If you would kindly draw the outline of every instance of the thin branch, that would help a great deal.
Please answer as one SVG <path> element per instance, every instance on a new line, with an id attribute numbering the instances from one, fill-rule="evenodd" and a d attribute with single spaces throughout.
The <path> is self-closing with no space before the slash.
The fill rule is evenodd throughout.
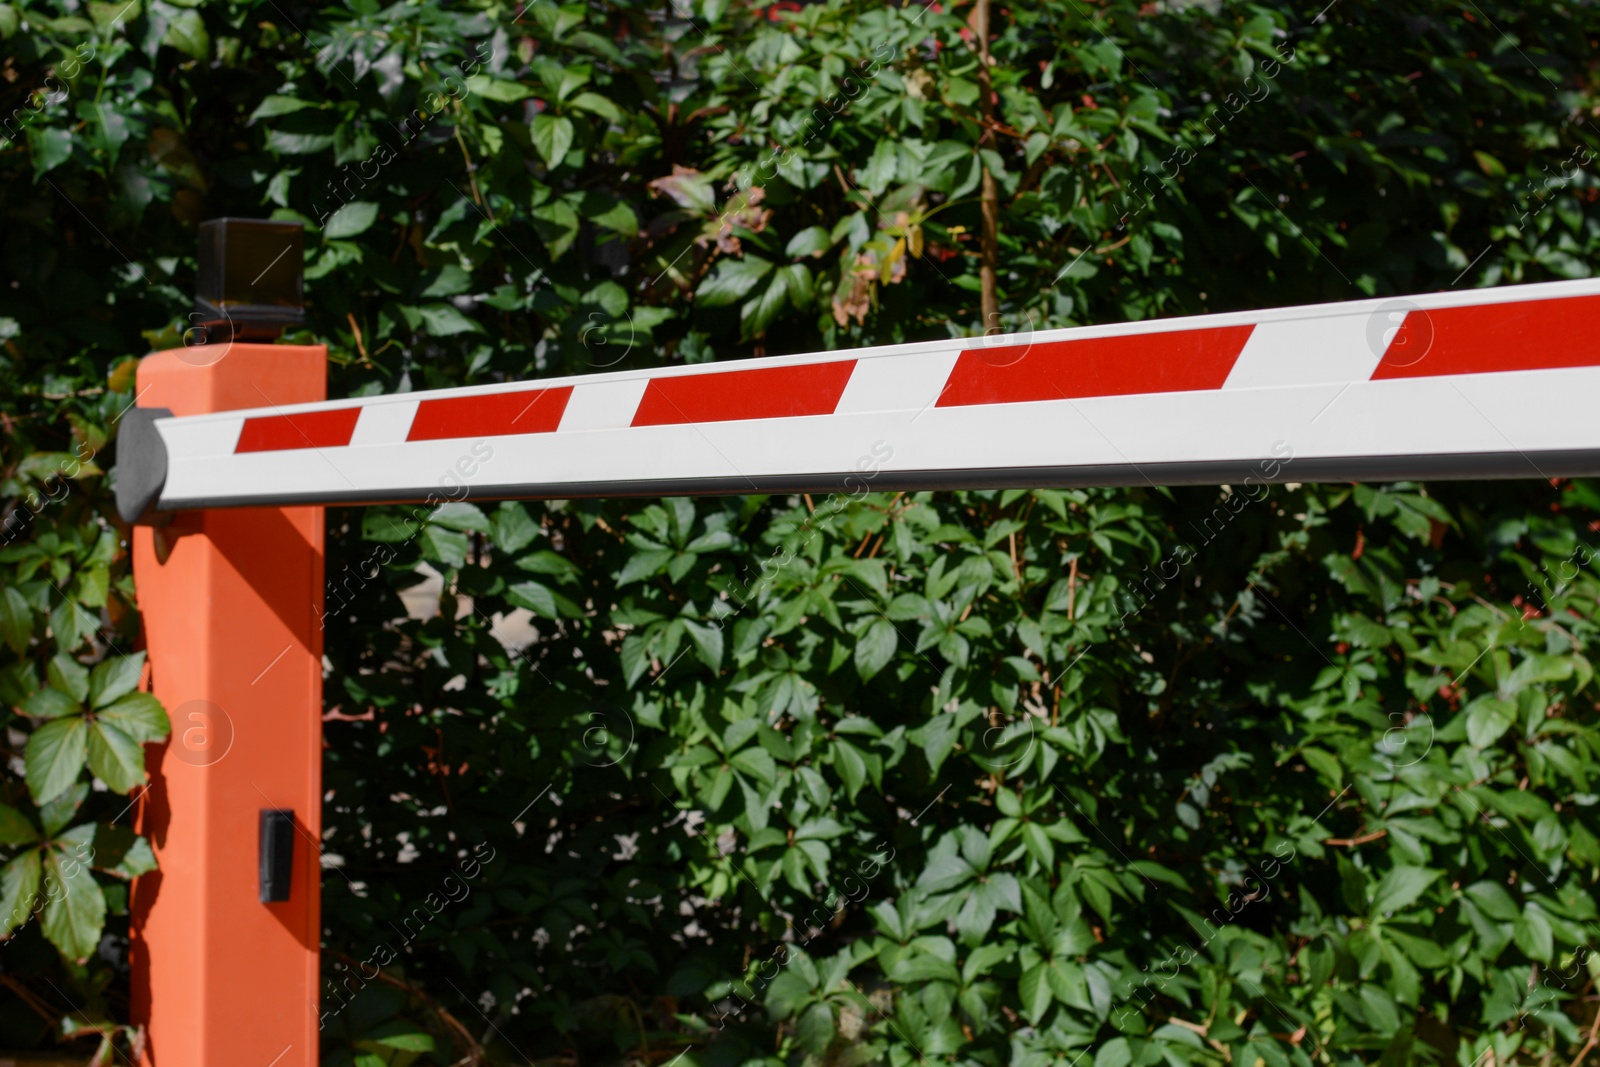
<path id="1" fill-rule="evenodd" d="M 1597 1007 L 1594 1020 L 1591 1025 L 1586 1042 L 1569 1067 L 1580 1067 L 1588 1053 L 1595 1048 L 1600 1041 L 1600 1007 Z"/>
<path id="2" fill-rule="evenodd" d="M 0 974 L 0 984 L 13 991 L 29 1009 L 39 1015 L 54 1029 L 60 1025 L 64 1013 L 55 1011 L 40 997 L 18 980 L 6 974 Z"/>
<path id="3" fill-rule="evenodd" d="M 374 979 L 401 990 L 419 999 L 451 1032 L 468 1051 L 463 1061 L 475 1065 L 482 1063 L 485 1053 L 482 1045 L 476 1040 L 462 1023 L 457 1019 L 435 998 L 419 987 L 387 973 L 379 969 Z M 348 966 L 359 968 L 362 964 L 344 952 L 336 952 L 336 956 Z"/>

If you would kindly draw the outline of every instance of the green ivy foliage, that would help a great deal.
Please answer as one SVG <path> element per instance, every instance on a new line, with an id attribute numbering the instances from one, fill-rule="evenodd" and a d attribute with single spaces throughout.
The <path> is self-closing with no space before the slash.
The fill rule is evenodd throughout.
<path id="1" fill-rule="evenodd" d="M 823 497 L 489 504 L 328 512 L 324 1051 L 329 1064 L 569 1062 L 1179 1064 L 1572 1062 L 1595 1030 L 1596 720 L 1592 662 L 1600 501 L 1591 483 L 1534 479 L 1488 486 L 1295 487 L 1293 440 L 1229 488 L 882 494 L 871 476 L 896 443 L 885 435 L 852 491 Z M 981 333 L 977 197 L 984 166 L 1000 187 L 1000 329 L 1012 330 L 1587 275 L 1596 248 L 1591 7 L 1335 4 L 1320 12 L 1254 4 L 1039 1 L 994 11 L 994 124 L 985 124 L 968 6 L 784 2 L 353 4 L 43 0 L 0 5 L 0 199 L 5 215 L 0 357 L 0 640 L 9 757 L 0 809 L 0 1044 L 126 1051 L 125 879 L 150 868 L 125 807 L 166 718 L 140 694 L 137 608 L 103 454 L 133 396 L 132 356 L 184 343 L 197 221 L 230 213 L 306 222 L 310 327 L 290 340 L 328 342 L 339 396 Z M 463 443 L 463 462 L 494 463 L 489 441 Z"/>

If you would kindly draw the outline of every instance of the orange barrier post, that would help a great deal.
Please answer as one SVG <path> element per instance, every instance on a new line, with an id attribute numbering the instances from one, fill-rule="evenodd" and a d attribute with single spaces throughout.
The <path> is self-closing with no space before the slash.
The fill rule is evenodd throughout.
<path id="1" fill-rule="evenodd" d="M 153 691 L 170 713 L 173 735 L 155 756 L 139 819 L 159 861 L 159 870 L 136 880 L 132 900 L 133 1018 L 148 1027 L 144 1063 L 153 1067 L 313 1067 L 317 1063 L 320 908 L 321 615 L 324 577 L 322 507 L 289 507 L 179 513 L 167 526 L 134 528 L 133 567 L 147 641 Z M 318 401 L 326 395 L 326 348 L 226 342 L 152 354 L 138 368 L 138 403 L 182 415 Z"/>

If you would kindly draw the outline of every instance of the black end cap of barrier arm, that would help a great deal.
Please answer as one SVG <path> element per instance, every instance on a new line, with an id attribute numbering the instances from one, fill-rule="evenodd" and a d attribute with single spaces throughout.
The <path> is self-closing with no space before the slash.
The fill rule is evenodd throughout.
<path id="1" fill-rule="evenodd" d="M 116 448 L 115 498 L 119 514 L 124 521 L 133 524 L 156 525 L 159 521 L 153 508 L 163 489 L 168 469 L 168 459 L 165 444 L 155 425 L 157 419 L 172 417 L 171 410 L 163 408 L 136 408 L 126 412 L 120 419 Z"/>

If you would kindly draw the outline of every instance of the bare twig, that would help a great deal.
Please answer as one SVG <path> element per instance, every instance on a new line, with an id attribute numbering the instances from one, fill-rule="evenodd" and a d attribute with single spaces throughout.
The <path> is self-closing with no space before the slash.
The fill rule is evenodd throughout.
<path id="1" fill-rule="evenodd" d="M 1597 1007 L 1594 1020 L 1591 1025 L 1586 1042 L 1569 1067 L 1580 1067 L 1589 1052 L 1595 1048 L 1600 1041 L 1600 1007 Z"/>
<path id="2" fill-rule="evenodd" d="M 48 1003 L 15 978 L 5 974 L 0 974 L 0 984 L 14 992 L 28 1008 L 45 1020 L 54 1029 L 60 1025 L 64 1013 L 51 1009 Z"/>
<path id="3" fill-rule="evenodd" d="M 465 1046 L 466 1054 L 460 1062 L 475 1066 L 483 1062 L 485 1052 L 483 1047 L 459 1020 L 454 1017 L 438 1000 L 421 988 L 378 969 L 375 980 L 399 989 L 421 1000 L 428 1011 L 435 1015 L 451 1033 L 457 1044 Z M 343 952 L 337 952 L 337 957 L 348 966 L 360 968 L 361 963 Z"/>
<path id="4" fill-rule="evenodd" d="M 997 284 L 999 195 L 997 183 L 988 166 L 980 160 L 982 175 L 981 194 L 982 238 L 980 278 L 982 325 L 985 333 L 999 327 Z M 990 25 L 990 0 L 976 0 L 973 16 L 973 31 L 977 39 L 979 60 L 977 78 L 980 95 L 980 110 L 987 128 L 980 141 L 992 139 L 992 129 L 996 124 L 994 106 L 994 91 L 991 84 Z"/>

